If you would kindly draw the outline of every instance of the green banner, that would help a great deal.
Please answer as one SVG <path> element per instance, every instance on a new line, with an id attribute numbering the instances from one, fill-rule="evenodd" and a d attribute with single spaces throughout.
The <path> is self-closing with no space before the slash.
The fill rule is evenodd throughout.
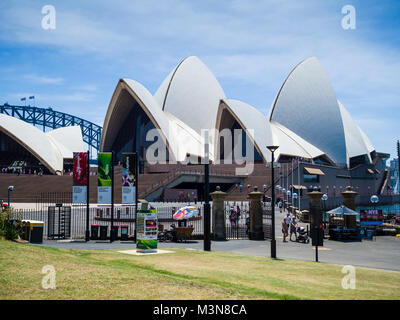
<path id="1" fill-rule="evenodd" d="M 111 203 L 112 181 L 112 153 L 98 153 L 98 203 Z"/>

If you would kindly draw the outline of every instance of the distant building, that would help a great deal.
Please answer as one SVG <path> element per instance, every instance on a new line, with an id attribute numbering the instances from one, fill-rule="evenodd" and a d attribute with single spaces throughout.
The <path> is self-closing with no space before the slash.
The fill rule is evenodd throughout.
<path id="1" fill-rule="evenodd" d="M 202 130 L 215 130 L 219 132 L 225 129 L 232 130 L 241 129 L 254 146 L 254 161 L 270 161 L 271 155 L 266 146 L 273 144 L 280 145 L 275 155 L 277 160 L 283 162 L 298 158 L 306 159 L 311 162 L 348 168 L 352 168 L 362 164 L 372 164 L 376 152 L 368 138 L 353 120 L 348 112 L 338 100 L 326 73 L 318 60 L 314 56 L 299 63 L 287 77 L 270 109 L 269 114 L 265 115 L 252 106 L 244 102 L 227 98 L 221 86 L 210 70 L 196 57 L 191 56 L 185 59 L 168 75 L 154 95 L 138 82 L 130 79 L 121 79 L 117 84 L 105 117 L 101 141 L 100 150 L 104 152 L 114 150 L 120 159 L 122 152 L 138 151 L 141 162 L 146 162 L 146 151 L 151 144 L 145 138 L 150 129 L 159 129 L 160 139 L 165 145 L 168 160 L 185 161 L 187 154 L 202 157 L 204 152 Z M 210 142 L 210 160 L 214 163 L 218 162 L 222 154 L 231 154 L 233 150 L 225 150 L 227 143 L 219 135 L 213 135 Z"/>
<path id="2" fill-rule="evenodd" d="M 394 158 L 396 159 L 391 160 L 389 170 L 390 168 L 390 186 L 393 191 L 394 194 L 399 194 L 399 176 L 398 163 L 398 159 Z"/>
<path id="3" fill-rule="evenodd" d="M 84 152 L 85 148 L 83 140 L 80 126 L 73 126 L 65 127 L 46 132 L 40 130 L 34 126 L 16 118 L 4 114 L 0 114 L 0 170 L 8 170 L 8 172 L 14 172 L 17 170 L 25 170 L 27 174 L 29 170 L 39 172 L 54 174 L 62 174 L 65 167 L 71 165 L 73 156 L 73 152 Z"/>

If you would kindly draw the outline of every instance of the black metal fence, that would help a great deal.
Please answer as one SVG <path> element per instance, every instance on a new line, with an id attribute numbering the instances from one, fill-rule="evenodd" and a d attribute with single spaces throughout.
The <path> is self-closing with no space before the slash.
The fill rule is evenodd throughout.
<path id="1" fill-rule="evenodd" d="M 249 229 L 250 224 L 249 203 L 247 202 L 241 202 L 237 203 L 233 202 L 225 202 L 226 231 L 226 235 L 227 239 L 248 239 Z"/>
<path id="2" fill-rule="evenodd" d="M 65 194 L 42 195 L 36 205 L 36 209 L 15 210 L 23 220 L 38 220 L 44 222 L 44 236 L 48 239 L 85 239 L 87 213 L 86 209 L 86 205 L 74 205 L 70 203 L 72 199 L 69 192 Z M 249 201 L 233 202 L 225 201 L 226 233 L 228 239 L 248 239 L 250 220 L 250 214 L 249 209 L 250 205 Z M 128 229 L 128 237 L 132 239 L 135 232 L 135 206 L 119 205 L 114 205 L 114 226 L 118 226 L 118 235 L 120 235 L 122 226 Z M 150 204 L 158 211 L 158 220 L 163 229 L 171 229 L 172 225 L 178 226 L 178 221 L 173 219 L 174 212 L 183 206 L 182 203 L 170 203 L 160 202 Z M 89 207 L 89 228 L 93 225 L 100 227 L 107 228 L 107 234 L 109 237 L 111 225 L 111 205 L 98 205 Z M 203 203 L 199 202 L 189 204 L 198 208 L 198 215 L 187 220 L 187 225 L 193 227 L 192 237 L 195 239 L 202 239 L 204 234 Z M 271 231 L 271 207 L 269 202 L 262 203 L 263 217 L 263 226 L 265 239 L 270 239 Z M 70 214 L 67 220 L 68 224 L 67 228 L 63 227 L 61 219 L 58 215 L 58 210 L 70 212 Z M 62 205 L 61 209 L 55 205 Z M 211 225 L 213 220 L 211 211 Z"/>

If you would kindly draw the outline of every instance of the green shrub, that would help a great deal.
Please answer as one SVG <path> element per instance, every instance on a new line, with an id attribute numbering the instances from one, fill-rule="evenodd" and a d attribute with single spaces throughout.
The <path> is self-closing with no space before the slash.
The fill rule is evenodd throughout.
<path id="1" fill-rule="evenodd" d="M 11 208 L 7 208 L 7 209 L 1 212 L 0 213 L 0 236 L 4 237 L 8 240 L 13 240 L 17 239 L 20 235 L 22 229 L 21 228 L 21 220 L 20 215 Z"/>

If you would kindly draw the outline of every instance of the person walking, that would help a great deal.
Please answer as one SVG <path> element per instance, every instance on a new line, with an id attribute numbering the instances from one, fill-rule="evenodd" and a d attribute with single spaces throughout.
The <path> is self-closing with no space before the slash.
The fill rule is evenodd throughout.
<path id="1" fill-rule="evenodd" d="M 282 221 L 282 230 L 283 238 L 283 242 L 287 242 L 286 239 L 286 238 L 288 235 L 288 227 L 286 223 L 286 219 L 284 218 Z"/>
<path id="2" fill-rule="evenodd" d="M 286 221 L 287 229 L 289 230 L 290 225 L 291 221 L 291 218 L 290 213 L 287 213 L 285 220 Z"/>
<path id="3" fill-rule="evenodd" d="M 250 225 L 250 217 L 249 215 L 246 219 L 246 235 L 250 234 L 249 233 Z"/>
<path id="4" fill-rule="evenodd" d="M 294 232 L 295 237 L 295 241 L 297 241 L 297 222 L 295 217 L 294 216 L 291 220 L 290 227 L 290 241 L 292 241 L 292 235 Z"/>

